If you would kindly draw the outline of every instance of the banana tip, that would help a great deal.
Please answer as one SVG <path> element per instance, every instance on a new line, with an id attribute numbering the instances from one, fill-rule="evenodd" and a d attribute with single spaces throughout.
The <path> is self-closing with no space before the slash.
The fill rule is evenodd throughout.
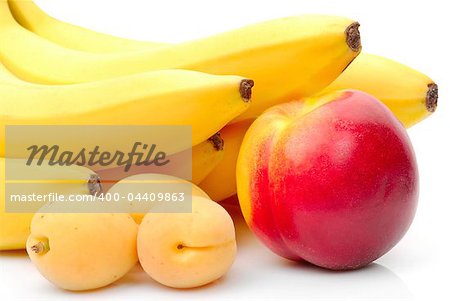
<path id="1" fill-rule="evenodd" d="M 361 39 L 359 29 L 360 25 L 358 22 L 354 22 L 347 27 L 345 31 L 347 44 L 350 48 L 352 51 L 356 52 L 360 51 L 361 47 Z"/>
<path id="2" fill-rule="evenodd" d="M 254 85 L 254 81 L 249 79 L 245 79 L 241 81 L 240 86 L 240 94 L 242 98 L 245 102 L 249 102 L 251 100 L 252 90 L 252 89 Z"/>
<path id="3" fill-rule="evenodd" d="M 209 141 L 213 144 L 214 148 L 218 151 L 222 151 L 224 148 L 224 141 L 221 137 L 221 135 L 219 131 L 218 133 L 217 133 L 208 139 L 208 141 Z"/>
<path id="4" fill-rule="evenodd" d="M 103 192 L 103 188 L 101 183 L 100 178 L 97 174 L 91 174 L 88 181 L 88 188 L 91 195 L 96 196 L 102 193 Z"/>
<path id="5" fill-rule="evenodd" d="M 431 113 L 435 112 L 437 107 L 438 101 L 438 85 L 434 83 L 430 83 L 432 84 L 428 84 L 428 89 L 426 97 L 426 106 L 427 110 Z"/>

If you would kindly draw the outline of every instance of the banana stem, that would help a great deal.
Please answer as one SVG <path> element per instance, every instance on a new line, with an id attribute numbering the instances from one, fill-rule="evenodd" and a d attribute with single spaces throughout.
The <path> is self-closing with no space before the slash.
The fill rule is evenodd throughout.
<path id="1" fill-rule="evenodd" d="M 347 45 L 349 46 L 352 51 L 357 52 L 360 50 L 361 46 L 361 41 L 359 29 L 360 24 L 358 22 L 354 22 L 346 28 L 345 32 Z"/>
<path id="2" fill-rule="evenodd" d="M 98 196 L 99 195 L 103 192 L 103 188 L 99 176 L 95 174 L 91 174 L 88 181 L 88 189 L 90 194 L 94 196 Z"/>
<path id="3" fill-rule="evenodd" d="M 251 99 L 252 92 L 252 88 L 254 85 L 254 81 L 249 79 L 245 79 L 241 81 L 239 90 L 242 98 L 245 102 L 249 102 Z"/>
<path id="4" fill-rule="evenodd" d="M 438 85 L 434 83 L 430 83 L 429 85 L 428 83 L 428 89 L 426 97 L 426 107 L 429 112 L 432 113 L 436 111 L 438 100 Z"/>
<path id="5" fill-rule="evenodd" d="M 222 151 L 224 148 L 224 141 L 221 137 L 221 135 L 219 131 L 218 133 L 217 133 L 208 139 L 214 146 L 214 148 L 218 151 Z"/>

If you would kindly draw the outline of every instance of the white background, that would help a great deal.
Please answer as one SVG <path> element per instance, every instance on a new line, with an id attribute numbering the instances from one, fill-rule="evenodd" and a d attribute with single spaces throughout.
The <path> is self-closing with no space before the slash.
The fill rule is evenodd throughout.
<path id="1" fill-rule="evenodd" d="M 171 42 L 183 41 L 230 29 L 256 21 L 296 14 L 313 13 L 344 15 L 358 20 L 361 24 L 364 51 L 383 55 L 407 64 L 431 76 L 440 86 L 440 99 L 438 110 L 432 117 L 409 130 L 415 149 L 420 169 L 421 185 L 420 203 L 415 221 L 407 235 L 393 250 L 370 266 L 358 271 L 337 273 L 323 270 L 302 264 L 295 264 L 276 257 L 255 240 L 242 221 L 237 221 L 239 254 L 236 262 L 226 277 L 215 283 L 202 288 L 190 290 L 176 290 L 165 288 L 152 281 L 138 268 L 112 286 L 92 292 L 80 293 L 70 293 L 59 290 L 42 278 L 23 252 L 0 252 L 0 293 L 2 300 L 159 300 L 163 300 L 288 299 L 433 299 L 449 299 L 450 238 L 450 200 L 448 193 L 450 186 L 450 170 L 449 123 L 450 115 L 448 86 L 450 86 L 448 32 L 450 26 L 446 1 L 352 1 L 298 0 L 254 1 L 250 0 L 202 1 L 114 1 L 36 0 L 38 4 L 47 11 L 58 18 L 104 32 L 137 39 Z"/>

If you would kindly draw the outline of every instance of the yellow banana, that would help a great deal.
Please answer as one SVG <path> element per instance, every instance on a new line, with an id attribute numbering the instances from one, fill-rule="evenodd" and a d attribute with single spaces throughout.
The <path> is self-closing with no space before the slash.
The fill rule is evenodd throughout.
<path id="1" fill-rule="evenodd" d="M 359 89 L 375 96 L 384 102 L 401 120 L 406 127 L 410 127 L 430 115 L 436 109 L 437 101 L 437 87 L 431 79 L 415 70 L 389 59 L 374 55 L 362 53 L 340 77 L 324 90 L 327 92 L 340 89 Z M 99 52 L 94 48 L 101 47 L 103 41 L 99 37 L 98 42 L 83 43 L 89 37 L 91 31 L 73 26 L 57 20 L 47 15 L 32 1 L 25 1 L 9 0 L 11 10 L 20 24 L 39 35 L 47 38 L 58 44 L 74 49 L 81 49 L 92 52 Z M 168 45 L 160 43 L 153 43 L 133 44 L 134 41 L 130 41 L 130 46 L 133 50 Z M 117 43 L 126 41 L 118 38 Z M 103 52 L 111 51 L 111 46 Z M 377 76 L 380 72 L 384 76 Z M 67 39 L 68 35 L 72 39 Z"/>
<path id="2" fill-rule="evenodd" d="M 147 50 L 134 52 L 107 54 L 94 54 L 65 48 L 38 36 L 20 26 L 11 14 L 6 0 L 1 0 L 0 6 L 0 56 L 4 64 L 19 77 L 32 82 L 61 84 L 85 82 L 158 69 L 187 69 L 221 75 L 236 74 L 251 78 L 257 83 L 254 93 L 254 101 L 249 110 L 237 119 L 245 119 L 255 117 L 263 111 L 277 102 L 315 94 L 333 81 L 360 52 L 359 24 L 346 18 L 331 16 L 302 16 L 273 20 L 195 41 Z"/>
<path id="3" fill-rule="evenodd" d="M 404 126 L 408 128 L 429 116 L 436 110 L 438 98 L 438 86 L 427 76 L 409 67 L 392 60 L 383 57 L 370 54 L 362 53 L 334 82 L 324 89 L 324 93 L 330 92 L 334 90 L 351 89 L 360 90 L 372 95 L 384 103 L 397 117 L 402 122 Z"/>
<path id="4" fill-rule="evenodd" d="M 236 194 L 236 178 L 235 174 L 236 170 L 236 164 L 241 144 L 247 130 L 254 120 L 245 120 L 243 121 L 228 125 L 221 130 L 221 135 L 224 139 L 224 157 L 199 185 L 211 198 L 212 200 L 221 201 L 235 194 Z"/>
<path id="5" fill-rule="evenodd" d="M 324 90 L 327 91 L 352 88 L 362 90 L 380 99 L 398 116 L 406 127 L 410 127 L 430 115 L 436 109 L 437 101 L 437 87 L 431 79 L 415 70 L 389 59 L 369 54 L 362 53 L 337 80 Z M 10 7 L 16 19 L 20 24 L 39 35 L 69 48 L 84 50 L 91 52 L 106 52 L 115 51 L 114 47 L 109 46 L 102 50 L 103 40 L 99 37 L 95 41 L 89 37 L 96 34 L 88 30 L 79 28 L 54 19 L 46 14 L 32 1 L 9 0 Z M 168 45 L 166 44 L 149 42 L 129 41 L 118 38 L 114 38 L 117 43 L 129 43 L 128 48 L 133 50 Z M 129 49 L 116 49 L 120 51 Z M 85 43 L 86 39 L 90 43 Z M 381 72 L 382 76 L 378 76 Z"/>
<path id="6" fill-rule="evenodd" d="M 27 238 L 29 234 L 29 227 L 34 213 L 6 213 L 5 205 L 6 203 L 6 180 L 11 181 L 13 185 L 16 178 L 27 178 L 23 181 L 30 181 L 29 183 L 20 185 L 20 195 L 27 195 L 33 193 L 43 195 L 53 193 L 63 194 L 67 195 L 72 194 L 91 194 L 100 193 L 102 189 L 98 176 L 88 168 L 77 166 L 54 166 L 50 167 L 44 163 L 42 166 L 31 165 L 26 167 L 25 160 L 19 159 L 8 159 L 7 165 L 9 178 L 5 179 L 6 170 L 4 158 L 0 158 L 0 250 L 7 250 L 24 249 Z"/>
<path id="7" fill-rule="evenodd" d="M 0 65 L 0 128 L 4 129 L 5 125 L 133 125 L 181 125 L 192 126 L 192 146 L 201 143 L 216 133 L 231 120 L 243 112 L 248 106 L 253 82 L 236 76 L 216 76 L 192 71 L 176 70 L 156 71 L 96 82 L 70 85 L 48 86 L 24 82 L 15 78 Z M 0 157 L 5 155 L 5 134 L 3 129 L 0 133 Z M 63 149 L 78 149 L 80 141 L 67 141 L 68 145 L 60 145 Z M 116 144 L 119 139 L 111 139 L 111 150 L 117 150 Z M 166 153 L 172 153 L 182 150 L 177 148 L 172 152 L 165 148 Z M 177 147 L 176 143 L 172 143 L 169 147 Z M 120 143 L 133 138 L 124 138 Z"/>
<path id="8" fill-rule="evenodd" d="M 219 132 L 206 141 L 203 142 L 193 147 L 191 151 L 192 159 L 192 174 L 191 183 L 198 184 L 210 174 L 213 169 L 221 162 L 224 156 L 223 146 L 224 142 Z M 172 169 L 167 171 L 161 169 L 161 167 L 134 166 L 130 171 L 126 172 L 120 167 L 99 170 L 95 170 L 103 180 L 103 189 L 107 190 L 118 181 L 124 178 L 135 175 L 145 173 L 150 173 L 154 172 L 182 176 L 186 176 L 186 151 L 175 154 L 169 157 L 171 163 Z"/>
<path id="9" fill-rule="evenodd" d="M 205 142 L 198 145 L 192 148 L 192 183 L 197 185 L 204 180 L 219 163 L 223 161 L 224 155 L 224 140 L 219 132 Z"/>
<path id="10" fill-rule="evenodd" d="M 49 40 L 68 48 L 95 53 L 121 52 L 128 51 L 133 51 L 152 48 L 165 45 L 162 43 L 156 43 L 132 40 L 113 36 L 93 31 L 55 19 L 44 12 L 32 1 L 26 0 L 9 0 L 8 3 L 14 17 L 20 25 L 33 32 Z"/>
<path id="11" fill-rule="evenodd" d="M 350 89 L 361 90 L 374 96 L 384 103 L 396 116 L 407 129 L 431 114 L 436 110 L 438 98 L 438 87 L 430 78 L 423 74 L 402 64 L 386 58 L 370 54 L 362 53 L 343 73 L 338 79 L 320 93 L 328 93 L 335 90 Z M 206 191 L 214 200 L 221 201 L 236 193 L 235 167 L 241 143 L 250 123 L 240 123 L 227 125 L 221 132 L 226 141 L 224 160 L 201 182 L 200 187 Z M 316 98 L 309 98 L 304 100 L 307 104 L 305 108 L 313 108 L 321 104 L 314 104 Z"/>

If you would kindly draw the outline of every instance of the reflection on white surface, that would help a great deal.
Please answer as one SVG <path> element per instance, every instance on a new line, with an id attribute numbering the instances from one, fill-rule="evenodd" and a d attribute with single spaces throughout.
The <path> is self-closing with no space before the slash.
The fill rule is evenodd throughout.
<path id="1" fill-rule="evenodd" d="M 243 220 L 236 205 L 225 205 L 234 218 L 238 243 L 238 257 L 230 272 L 222 279 L 204 287 L 186 290 L 175 290 L 163 286 L 150 279 L 138 265 L 123 278 L 109 287 L 93 291 L 78 293 L 66 292 L 55 287 L 43 278 L 31 263 L 25 252 L 0 252 L 0 282 L 11 294 L 9 300 L 29 299 L 36 300 L 35 296 L 45 296 L 45 300 L 140 300 L 144 297 L 153 300 L 259 300 L 386 300 L 397 300 L 428 299 L 430 295 L 441 294 L 445 290 L 447 281 L 442 275 L 446 274 L 446 270 L 438 255 L 426 252 L 428 244 L 417 245 L 417 241 L 427 241 L 421 236 L 413 235 L 408 237 L 397 247 L 380 260 L 361 270 L 342 272 L 328 271 L 306 263 L 295 263 L 276 256 L 260 243 L 251 232 Z M 392 272 L 395 267 L 397 273 Z"/>
<path id="2" fill-rule="evenodd" d="M 276 300 L 343 299 L 347 300 L 368 299 L 412 299 L 412 294 L 402 279 L 386 267 L 375 263 L 361 270 L 342 272 L 337 272 L 325 270 L 306 263 L 296 263 L 281 258 L 273 254 L 256 239 L 245 224 L 236 206 L 226 206 L 235 220 L 239 250 L 237 260 L 226 277 L 204 287 L 186 290 L 176 290 L 164 287 L 150 279 L 138 265 L 122 279 L 108 287 L 93 291 L 77 293 L 66 292 L 53 286 L 42 277 L 30 262 L 25 252 L 0 252 L 1 275 L 5 275 L 9 273 L 9 277 L 2 277 L 3 284 L 10 288 L 14 288 L 16 298 L 29 298 L 35 295 L 46 295 L 45 300 L 118 300 L 139 300 L 141 295 L 156 300 L 212 300 L 210 296 L 215 296 L 214 300 L 221 300 L 238 299 L 245 296 L 245 300 Z"/>
<path id="3" fill-rule="evenodd" d="M 325 270 L 304 262 L 299 263 L 286 260 L 274 255 L 256 240 L 242 219 L 233 208 L 228 210 L 232 212 L 237 229 L 238 245 L 240 245 L 239 256 L 235 265 L 239 271 L 232 271 L 231 281 L 236 281 L 237 286 L 239 281 L 245 282 L 245 286 L 241 285 L 241 289 L 249 292 L 257 291 L 268 299 L 277 299 L 281 297 L 288 299 L 295 297 L 310 299 L 383 299 L 387 298 L 400 299 L 407 299 L 412 298 L 412 294 L 402 279 L 388 268 L 376 263 L 359 270 L 340 272 Z M 276 291 L 272 287 L 272 282 L 276 282 Z"/>

